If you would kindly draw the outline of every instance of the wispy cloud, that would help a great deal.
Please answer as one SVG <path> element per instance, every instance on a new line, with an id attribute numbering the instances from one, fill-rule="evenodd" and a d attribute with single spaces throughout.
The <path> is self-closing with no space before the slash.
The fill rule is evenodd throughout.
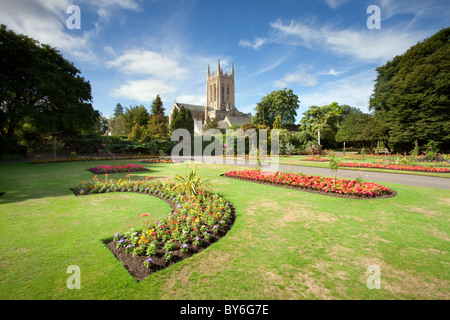
<path id="1" fill-rule="evenodd" d="M 133 0 L 115 0 L 111 1 L 101 0 L 94 1 L 82 0 L 77 1 L 63 0 L 16 0 L 14 1 L 2 1 L 0 13 L 0 21 L 10 29 L 18 33 L 24 34 L 37 40 L 42 43 L 48 44 L 64 52 L 66 56 L 86 62 L 97 63 L 99 60 L 96 56 L 94 48 L 95 41 L 95 37 L 99 35 L 99 29 L 102 22 L 107 20 L 108 13 L 113 9 L 130 10 L 139 10 L 139 6 L 137 2 Z M 74 4 L 80 6 L 81 12 L 82 30 L 78 32 L 67 29 L 66 22 L 68 17 L 67 8 Z M 95 7 L 99 16 L 99 20 L 95 23 L 96 29 L 86 29 L 83 25 L 83 16 L 85 13 L 84 8 Z"/>
<path id="2" fill-rule="evenodd" d="M 285 62 L 291 54 L 292 53 L 288 52 L 282 56 L 281 57 L 271 64 L 262 68 L 259 70 L 249 75 L 249 77 L 252 77 L 260 75 L 270 71 L 276 68 Z"/>
<path id="3" fill-rule="evenodd" d="M 239 45 L 243 47 L 250 47 L 256 50 L 257 50 L 262 46 L 268 42 L 269 42 L 269 39 L 267 39 L 259 37 L 254 37 L 256 38 L 252 41 L 247 40 L 243 39 L 240 40 Z"/>
<path id="4" fill-rule="evenodd" d="M 339 79 L 321 84 L 315 87 L 313 91 L 300 94 L 301 107 L 306 110 L 309 106 L 316 105 L 320 106 L 329 104 L 335 101 L 341 104 L 347 104 L 360 109 L 364 112 L 368 112 L 369 99 L 373 91 L 373 82 L 376 78 L 376 74 L 375 70 L 368 70 Z"/>
<path id="5" fill-rule="evenodd" d="M 114 52 L 117 56 L 107 63 L 108 68 L 118 72 L 123 75 L 124 82 L 110 91 L 110 96 L 123 99 L 128 99 L 144 103 L 152 101 L 158 93 L 163 100 L 170 101 L 172 98 L 179 102 L 205 105 L 204 83 L 206 75 L 206 66 L 213 61 L 215 58 L 190 55 L 185 54 L 181 56 L 175 52 L 155 51 L 147 50 L 141 49 L 128 50 L 118 55 Z M 221 67 L 226 68 L 229 63 L 227 59 L 221 60 Z M 112 53 L 110 49 L 105 49 Z"/>
<path id="6" fill-rule="evenodd" d="M 331 8 L 335 9 L 355 0 L 325 0 L 325 1 Z"/>
<path id="7" fill-rule="evenodd" d="M 328 70 L 329 71 L 323 74 L 328 75 L 338 76 L 346 72 L 344 71 L 336 71 L 334 70 L 336 69 L 332 68 Z"/>
<path id="8" fill-rule="evenodd" d="M 186 69 L 180 66 L 180 62 L 170 56 L 164 55 L 158 52 L 145 50 L 131 50 L 124 53 L 112 61 L 108 63 L 108 67 L 114 67 L 124 74 L 141 75 L 151 75 L 159 78 L 168 79 L 181 79 L 185 77 L 187 73 Z"/>
<path id="9" fill-rule="evenodd" d="M 125 84 L 121 85 L 110 92 L 110 96 L 117 98 L 133 100 L 139 102 L 144 103 L 154 100 L 157 94 L 162 96 L 176 92 L 176 85 L 168 81 L 161 80 L 157 79 L 145 79 L 143 80 L 131 80 L 125 81 Z"/>
<path id="10" fill-rule="evenodd" d="M 361 29 L 357 30 L 352 28 L 340 29 L 330 25 L 323 25 L 319 27 L 312 25 L 307 25 L 301 22 L 293 20 L 287 23 L 280 19 L 270 23 L 271 31 L 268 37 L 264 39 L 258 37 L 254 42 L 252 47 L 260 48 L 264 44 L 272 43 L 306 47 L 341 55 L 353 57 L 361 61 L 376 62 L 383 62 L 391 59 L 397 55 L 401 54 L 411 46 L 424 38 L 429 34 L 425 31 L 411 31 L 400 28 L 393 28 L 377 30 Z"/>
<path id="11" fill-rule="evenodd" d="M 185 104 L 201 105 L 205 105 L 206 101 L 206 99 L 205 95 L 180 95 L 175 98 L 175 100 L 178 102 L 187 103 Z"/>
<path id="12" fill-rule="evenodd" d="M 300 64 L 295 72 L 286 74 L 283 78 L 279 80 L 274 82 L 274 87 L 281 88 L 287 87 L 290 84 L 294 84 L 298 86 L 316 86 L 318 83 L 317 76 L 308 73 L 305 68 L 301 65 Z"/>

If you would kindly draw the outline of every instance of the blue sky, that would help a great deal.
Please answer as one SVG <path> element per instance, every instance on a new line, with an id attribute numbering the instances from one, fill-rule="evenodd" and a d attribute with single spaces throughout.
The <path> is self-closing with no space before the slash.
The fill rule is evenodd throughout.
<path id="1" fill-rule="evenodd" d="M 149 107 L 156 94 L 161 94 L 167 114 L 175 101 L 206 105 L 206 74 L 208 63 L 212 71 L 216 69 L 218 57 L 224 70 L 229 73 L 233 62 L 235 70 L 236 92 L 236 106 L 241 111 L 255 113 L 254 108 L 263 96 L 285 87 L 292 89 L 301 102 L 297 118 L 311 105 L 325 105 L 335 101 L 357 107 L 366 113 L 376 74 L 375 68 L 405 51 L 411 46 L 450 25 L 450 1 L 382 0 L 324 0 L 310 1 L 288 0 L 275 1 L 233 0 L 224 1 L 200 0 L 0 0 L 0 22 L 16 32 L 25 34 L 59 49 L 66 59 L 74 62 L 85 78 L 91 82 L 94 107 L 108 117 L 112 115 L 115 106 L 119 101 L 124 107 L 142 104 Z M 68 29 L 66 21 L 72 15 L 66 11 L 71 4 L 80 7 L 80 29 Z M 380 7 L 381 29 L 369 29 L 366 22 L 373 14 L 366 11 L 371 4 Z"/>

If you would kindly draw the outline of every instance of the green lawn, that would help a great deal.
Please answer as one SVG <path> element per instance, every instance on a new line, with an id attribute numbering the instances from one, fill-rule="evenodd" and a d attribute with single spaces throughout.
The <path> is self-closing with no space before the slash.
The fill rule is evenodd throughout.
<path id="1" fill-rule="evenodd" d="M 151 196 L 128 193 L 114 193 L 75 197 L 69 189 L 81 181 L 89 181 L 94 176 L 85 169 L 101 164 L 112 164 L 104 161 L 47 164 L 15 163 L 0 164 L 0 198 L 0 228 L 2 244 L 0 248 L 0 299 L 363 299 L 450 299 L 449 249 L 450 237 L 450 191 L 388 184 L 384 184 L 400 193 L 394 198 L 371 200 L 351 200 L 219 177 L 227 171 L 240 167 L 200 164 L 197 171 L 208 179 L 213 188 L 229 200 L 236 208 L 237 218 L 234 226 L 225 237 L 202 252 L 154 274 L 138 283 L 104 245 L 103 241 L 118 232 L 126 231 L 128 225 L 139 226 L 141 213 L 148 212 L 157 219 L 168 215 L 170 208 L 167 204 Z M 173 176 L 187 171 L 185 164 L 144 164 L 151 172 L 136 173 L 132 176 Z M 81 273 L 81 289 L 67 289 L 66 282 L 69 276 L 66 268 L 72 265 L 79 265 Z M 372 265 L 379 266 L 381 274 L 381 289 L 367 289 L 367 268 Z M 114 161 L 121 163 L 143 164 L 139 161 Z M 126 174 L 114 174 L 114 177 L 125 177 Z"/>

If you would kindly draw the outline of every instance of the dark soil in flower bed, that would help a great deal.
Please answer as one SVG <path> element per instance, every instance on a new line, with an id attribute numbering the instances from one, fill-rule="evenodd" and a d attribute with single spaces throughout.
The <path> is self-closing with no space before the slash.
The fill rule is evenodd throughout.
<path id="1" fill-rule="evenodd" d="M 330 196 L 335 196 L 335 197 L 355 199 L 366 200 L 376 199 L 389 198 L 397 196 L 398 194 L 397 192 L 391 189 L 390 188 L 391 193 L 386 195 L 371 197 L 362 197 L 351 195 L 342 194 L 330 192 L 323 192 L 315 190 L 304 188 L 289 186 L 288 185 L 276 184 L 268 182 L 259 181 L 246 179 L 235 177 L 229 177 L 223 174 L 220 175 L 220 176 L 232 179 L 240 180 L 267 185 L 302 191 L 313 193 Z"/>
<path id="2" fill-rule="evenodd" d="M 151 257 L 153 259 L 151 268 L 146 267 L 143 262 L 149 258 L 147 255 L 139 256 L 134 256 L 130 253 L 126 253 L 124 247 L 117 248 L 117 242 L 110 238 L 103 241 L 106 246 L 114 255 L 118 260 L 122 262 L 128 271 L 138 282 L 144 279 L 153 273 L 171 266 L 176 263 L 204 250 L 211 244 L 216 242 L 224 236 L 230 230 L 234 223 L 236 218 L 235 208 L 230 203 L 231 217 L 221 229 L 216 233 L 213 232 L 212 228 L 206 231 L 211 235 L 209 240 L 202 238 L 202 244 L 201 246 L 191 243 L 188 244 L 188 253 L 185 253 L 180 250 L 181 243 L 177 243 L 174 249 L 172 250 L 173 254 L 171 261 L 168 261 L 165 257 L 166 250 L 161 247 L 158 249 L 156 255 Z M 176 210 L 176 206 L 172 201 L 154 194 L 130 191 L 156 197 L 170 205 L 172 210 Z M 75 194 L 73 189 L 69 189 L 77 196 L 82 196 Z"/>
<path id="3" fill-rule="evenodd" d="M 181 243 L 176 244 L 175 248 L 172 250 L 173 254 L 171 261 L 168 261 L 165 257 L 166 250 L 161 247 L 158 249 L 156 255 L 152 256 L 152 264 L 150 267 L 146 267 L 144 263 L 149 257 L 145 255 L 143 256 L 134 256 L 130 253 L 126 253 L 124 247 L 117 248 L 117 241 L 113 241 L 112 238 L 103 241 L 108 249 L 112 252 L 117 259 L 122 262 L 130 274 L 139 282 L 157 271 L 167 268 L 174 264 L 202 251 L 212 244 L 221 239 L 230 230 L 234 223 L 236 216 L 234 207 L 230 205 L 231 211 L 231 218 L 225 225 L 223 229 L 216 233 L 212 233 L 212 229 L 208 231 L 210 235 L 210 240 L 202 239 L 202 244 L 201 246 L 191 243 L 188 244 L 188 252 L 185 253 L 180 250 Z M 172 209 L 174 207 L 173 203 L 164 198 L 160 198 L 171 205 Z"/>

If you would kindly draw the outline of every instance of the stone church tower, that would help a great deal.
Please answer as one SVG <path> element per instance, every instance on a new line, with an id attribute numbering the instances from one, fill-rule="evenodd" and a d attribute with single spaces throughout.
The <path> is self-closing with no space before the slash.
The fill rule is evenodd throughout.
<path id="1" fill-rule="evenodd" d="M 224 73 L 220 66 L 220 60 L 218 60 L 216 73 L 211 74 L 209 65 L 208 64 L 206 87 L 206 96 L 205 119 L 207 121 L 214 118 L 220 121 L 224 120 L 227 116 L 233 116 L 237 117 L 243 115 L 235 108 L 235 92 L 234 69 L 234 65 L 232 65 L 230 74 Z"/>
<path id="2" fill-rule="evenodd" d="M 206 103 L 207 107 L 211 107 L 215 110 L 225 110 L 235 108 L 235 93 L 234 70 L 234 66 L 232 63 L 231 71 L 230 75 L 224 74 L 222 69 L 220 67 L 220 60 L 218 60 L 217 69 L 216 73 L 211 75 L 209 65 L 208 66 L 206 88 L 207 90 L 206 95 L 207 99 Z"/>
<path id="3" fill-rule="evenodd" d="M 183 107 L 189 109 L 192 115 L 194 120 L 200 127 L 196 125 L 195 130 L 196 133 L 201 133 L 201 125 L 203 125 L 212 119 L 216 119 L 219 123 L 219 128 L 224 129 L 236 124 L 241 125 L 251 121 L 251 114 L 239 112 L 236 108 L 235 103 L 235 92 L 234 65 L 232 65 L 230 74 L 224 73 L 220 66 L 220 60 L 218 60 L 216 73 L 212 73 L 211 74 L 209 64 L 207 69 L 206 90 L 206 106 L 193 105 L 175 102 L 169 116 L 169 120 L 171 122 L 173 110 Z"/>

